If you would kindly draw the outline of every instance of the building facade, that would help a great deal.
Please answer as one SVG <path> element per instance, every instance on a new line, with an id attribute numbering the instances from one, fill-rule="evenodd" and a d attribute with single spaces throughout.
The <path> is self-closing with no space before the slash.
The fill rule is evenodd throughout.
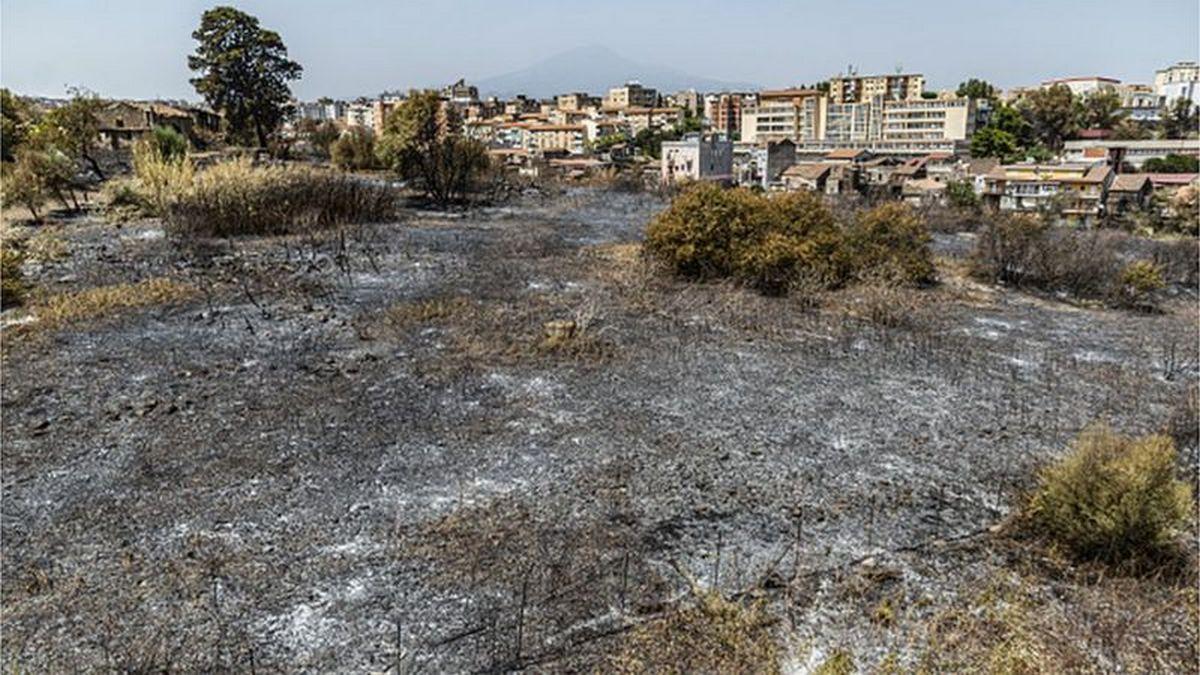
<path id="1" fill-rule="evenodd" d="M 658 93 L 655 89 L 643 86 L 636 82 L 629 82 L 624 85 L 610 89 L 603 100 L 602 106 L 609 110 L 622 110 L 630 108 L 653 108 L 658 106 Z"/>
<path id="2" fill-rule="evenodd" d="M 829 80 L 829 95 L 831 104 L 860 103 L 879 98 L 886 100 L 901 100 L 921 98 L 924 91 L 924 77 L 920 74 L 903 74 L 862 76 L 855 74 L 844 76 L 835 76 Z"/>
<path id="3" fill-rule="evenodd" d="M 757 104 L 742 111 L 740 124 L 742 141 L 750 143 L 768 143 L 782 140 L 803 141 L 819 140 L 824 137 L 827 98 L 818 90 L 797 89 L 763 91 L 759 94 Z"/>
<path id="4" fill-rule="evenodd" d="M 661 156 L 661 179 L 664 184 L 671 184 L 686 181 L 731 181 L 733 172 L 733 145 L 731 141 L 715 137 L 703 137 L 697 133 L 678 141 L 667 141 L 662 143 Z"/>

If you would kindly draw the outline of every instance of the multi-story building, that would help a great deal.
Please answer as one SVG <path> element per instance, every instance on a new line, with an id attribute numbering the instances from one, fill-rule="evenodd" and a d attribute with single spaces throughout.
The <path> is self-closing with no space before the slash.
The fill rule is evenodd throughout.
<path id="1" fill-rule="evenodd" d="M 525 128 L 524 141 L 524 147 L 528 150 L 546 152 L 566 152 L 570 154 L 581 154 L 585 151 L 586 128 L 582 125 L 531 124 Z"/>
<path id="2" fill-rule="evenodd" d="M 1096 76 L 1059 78 L 1045 81 L 1040 85 L 1044 89 L 1059 85 L 1067 86 L 1074 95 L 1081 96 L 1101 91 L 1114 89 L 1122 82 L 1118 79 Z"/>
<path id="3" fill-rule="evenodd" d="M 629 126 L 631 133 L 635 135 L 646 129 L 657 129 L 669 126 L 676 126 L 683 118 L 683 111 L 678 108 L 670 108 L 656 107 L 650 108 L 632 107 L 621 110 L 619 118 Z"/>
<path id="4" fill-rule="evenodd" d="M 1169 105 L 1178 99 L 1183 98 L 1192 102 L 1193 106 L 1200 105 L 1200 66 L 1195 62 L 1180 62 L 1167 68 L 1156 71 L 1154 82 L 1154 92 L 1163 98 L 1165 103 Z"/>
<path id="5" fill-rule="evenodd" d="M 688 89 L 664 96 L 664 106 L 680 108 L 688 111 L 693 114 L 698 114 L 700 110 L 702 97 L 695 89 Z"/>
<path id="6" fill-rule="evenodd" d="M 709 94 L 704 97 L 704 106 L 703 115 L 713 131 L 721 133 L 732 139 L 739 139 L 742 127 L 742 115 L 745 110 L 756 105 L 758 101 L 757 95 L 752 93 L 738 92 L 726 92 L 718 94 Z"/>
<path id="7" fill-rule="evenodd" d="M 731 181 L 733 172 L 733 142 L 717 137 L 703 137 L 698 134 L 692 134 L 679 141 L 666 141 L 662 143 L 661 178 L 663 183 L 675 183 L 688 180 Z"/>
<path id="8" fill-rule="evenodd" d="M 350 103 L 346 107 L 344 121 L 347 128 L 363 128 L 371 130 L 375 129 L 375 102 L 361 100 Z"/>
<path id="9" fill-rule="evenodd" d="M 831 104 L 861 103 L 878 98 L 885 100 L 902 100 L 920 98 L 924 90 L 924 77 L 920 74 L 904 74 L 861 76 L 853 73 L 845 76 L 839 75 L 830 79 L 829 95 Z"/>
<path id="10" fill-rule="evenodd" d="M 559 110 L 568 111 L 582 111 L 586 108 L 599 105 L 600 99 L 583 92 L 573 92 L 556 96 L 556 106 Z"/>
<path id="11" fill-rule="evenodd" d="M 881 139 L 891 141 L 914 140 L 967 140 L 975 132 L 977 111 L 975 102 L 967 98 L 917 99 L 884 102 L 882 106 Z"/>
<path id="12" fill-rule="evenodd" d="M 465 80 L 460 78 L 457 82 L 447 86 L 442 91 L 443 98 L 448 100 L 454 104 L 464 105 L 478 102 L 478 91 L 477 87 L 467 84 Z"/>
<path id="13" fill-rule="evenodd" d="M 805 141 L 819 140 L 824 137 L 827 99 L 820 91 L 806 89 L 766 90 L 759 94 L 757 104 L 742 111 L 741 116 L 741 141 L 751 143 L 767 143 L 780 140 Z"/>
<path id="14" fill-rule="evenodd" d="M 881 106 L 873 101 L 855 103 L 831 103 L 827 105 L 825 121 L 825 133 L 822 140 L 835 145 L 846 144 L 863 144 L 880 139 L 882 124 Z"/>
<path id="15" fill-rule="evenodd" d="M 985 176 L 983 197 L 1001 210 L 1016 211 L 1040 211 L 1058 208 L 1063 216 L 1080 219 L 1086 222 L 1103 215 L 1107 192 L 1115 174 L 1110 167 L 1102 163 L 1092 164 L 1077 163 L 1052 165 L 1025 164 L 998 166 Z"/>
<path id="16" fill-rule="evenodd" d="M 646 87 L 637 82 L 629 82 L 624 85 L 610 89 L 604 98 L 602 105 L 607 110 L 622 110 L 630 108 L 653 108 L 658 106 L 658 93 L 655 89 Z"/>
<path id="17" fill-rule="evenodd" d="M 1157 94 L 1152 86 L 1141 84 L 1121 84 L 1116 87 L 1116 91 L 1121 98 L 1121 111 L 1131 120 L 1142 122 L 1155 122 L 1160 120 L 1164 101 L 1163 97 Z"/>

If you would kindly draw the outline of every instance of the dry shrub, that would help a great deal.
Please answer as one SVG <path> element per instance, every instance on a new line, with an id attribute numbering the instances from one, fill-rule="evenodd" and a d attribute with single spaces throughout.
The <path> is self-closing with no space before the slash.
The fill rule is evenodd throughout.
<path id="1" fill-rule="evenodd" d="M 133 152 L 133 165 L 137 183 L 124 186 L 119 184 L 113 187 L 109 197 L 118 197 L 118 208 L 128 211 L 134 206 L 152 215 L 164 216 L 175 203 L 189 191 L 194 180 L 194 167 L 186 153 L 164 153 L 162 147 L 150 139 L 144 139 L 135 144 Z"/>
<path id="2" fill-rule="evenodd" d="M 0 241 L 0 308 L 5 308 L 22 305 L 30 288 L 24 278 L 22 268 L 26 253 L 9 241 Z"/>
<path id="3" fill-rule="evenodd" d="M 1152 262 L 1139 260 L 1130 263 L 1124 267 L 1120 275 L 1120 281 L 1117 300 L 1124 306 L 1142 310 L 1153 310 L 1156 306 L 1155 296 L 1165 287 L 1162 268 Z"/>
<path id="4" fill-rule="evenodd" d="M 473 305 L 468 298 L 456 296 L 430 298 L 413 302 L 404 302 L 393 305 L 383 312 L 382 319 L 385 326 L 393 331 L 402 331 L 412 327 L 446 319 L 451 319 L 471 310 Z"/>
<path id="5" fill-rule="evenodd" d="M 921 217 L 906 204 L 892 201 L 860 213 L 847 229 L 847 247 L 857 277 L 893 283 L 924 285 L 936 281 L 936 272 L 929 246 L 932 239 Z"/>
<path id="6" fill-rule="evenodd" d="M 760 604 L 746 606 L 726 600 L 715 592 L 696 592 L 694 605 L 673 611 L 664 617 L 639 625 L 625 638 L 619 652 L 610 662 L 610 671 L 620 673 L 780 673 L 779 649 L 771 634 L 771 621 Z"/>
<path id="7" fill-rule="evenodd" d="M 38 300 L 29 307 L 36 318 L 36 322 L 15 326 L 14 331 L 24 333 L 57 329 L 86 320 L 105 316 L 123 309 L 165 304 L 186 299 L 196 294 L 196 289 L 188 284 L 165 278 L 154 278 L 135 283 L 103 286 L 70 293 L 52 295 Z"/>
<path id="8" fill-rule="evenodd" d="M 1105 426 L 1097 425 L 1082 431 L 1067 455 L 1041 472 L 1040 483 L 1029 504 L 1027 519 L 1036 530 L 1081 559 L 1093 559 L 1121 566 L 1134 565 L 1163 558 L 1177 552 L 1180 538 L 1190 524 L 1193 505 L 1191 490 L 1187 483 L 1177 479 L 1177 452 L 1172 438 L 1161 435 L 1131 438 L 1116 434 Z"/>
<path id="9" fill-rule="evenodd" d="M 805 192 L 765 195 L 742 188 L 727 190 L 711 184 L 696 184 L 685 189 L 647 227 L 646 247 L 648 252 L 680 276 L 696 279 L 732 278 L 767 295 L 786 294 L 804 280 L 806 286 L 815 282 L 824 288 L 836 288 L 857 277 L 886 275 L 891 281 L 922 284 L 933 279 L 933 265 L 928 249 L 929 235 L 917 215 L 903 205 L 888 204 L 860 214 L 844 229 L 818 195 Z"/>
<path id="10" fill-rule="evenodd" d="M 937 311 L 926 292 L 883 283 L 872 282 L 840 292 L 832 297 L 846 314 L 881 328 L 911 331 L 931 331 L 937 320 Z"/>
<path id="11" fill-rule="evenodd" d="M 395 193 L 390 187 L 345 174 L 293 166 L 254 167 L 247 159 L 219 163 L 196 175 L 190 188 L 172 203 L 166 218 L 167 229 L 174 234 L 185 236 L 225 236 L 283 234 L 352 223 L 385 221 L 394 215 Z"/>
<path id="12" fill-rule="evenodd" d="M 1180 450 L 1195 450 L 1200 449 L 1200 387 L 1193 384 L 1181 395 L 1172 408 L 1165 426 L 1164 433 L 1170 436 Z"/>
<path id="13" fill-rule="evenodd" d="M 842 650 L 837 650 L 821 663 L 817 667 L 814 671 L 814 675 L 853 675 L 856 671 L 853 657 L 849 652 Z"/>
<path id="14" fill-rule="evenodd" d="M 988 222 L 978 235 L 976 246 L 972 259 L 972 271 L 975 275 L 993 283 L 1020 284 L 1033 272 L 1035 251 L 1045 237 L 1047 226 L 1040 218 L 1027 214 L 997 215 Z"/>

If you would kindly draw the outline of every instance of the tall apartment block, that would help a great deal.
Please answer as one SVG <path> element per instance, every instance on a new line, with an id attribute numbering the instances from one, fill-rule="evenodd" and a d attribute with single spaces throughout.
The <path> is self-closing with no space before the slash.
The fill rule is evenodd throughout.
<path id="1" fill-rule="evenodd" d="M 869 102 L 879 98 L 885 101 L 894 101 L 920 98 L 924 90 L 924 77 L 920 74 L 875 75 L 863 76 L 853 74 L 846 76 L 836 76 L 830 79 L 829 95 L 831 103 L 837 104 Z"/>

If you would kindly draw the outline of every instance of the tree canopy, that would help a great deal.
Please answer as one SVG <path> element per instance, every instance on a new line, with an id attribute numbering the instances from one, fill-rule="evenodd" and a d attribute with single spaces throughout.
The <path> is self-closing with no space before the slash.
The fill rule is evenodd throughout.
<path id="1" fill-rule="evenodd" d="M 196 50 L 188 59 L 189 68 L 199 74 L 190 80 L 197 92 L 215 109 L 224 114 L 231 138 L 243 142 L 255 141 L 262 147 L 286 117 L 291 94 L 288 83 L 301 77 L 302 67 L 287 57 L 287 50 L 278 33 L 260 27 L 258 19 L 232 7 L 217 7 L 204 12 L 199 28 L 191 34 L 198 43 Z"/>
<path id="2" fill-rule="evenodd" d="M 1029 92 L 1022 102 L 1022 111 L 1028 118 L 1032 126 L 1035 137 L 1048 148 L 1056 151 L 1061 149 L 1065 140 L 1073 135 L 1078 129 L 1078 111 L 1076 99 L 1070 88 L 1061 83 Z"/>
<path id="3" fill-rule="evenodd" d="M 997 91 L 995 87 L 986 81 L 978 78 L 971 78 L 960 84 L 956 92 L 957 96 L 975 99 L 981 99 L 994 100 L 997 95 Z"/>
<path id="4" fill-rule="evenodd" d="M 414 91 L 387 116 L 376 151 L 382 163 L 406 178 L 420 181 L 428 197 L 440 205 L 446 205 L 466 196 L 474 180 L 489 165 L 486 150 L 479 142 L 462 137 L 462 120 L 454 107 L 444 104 L 437 91 Z"/>

